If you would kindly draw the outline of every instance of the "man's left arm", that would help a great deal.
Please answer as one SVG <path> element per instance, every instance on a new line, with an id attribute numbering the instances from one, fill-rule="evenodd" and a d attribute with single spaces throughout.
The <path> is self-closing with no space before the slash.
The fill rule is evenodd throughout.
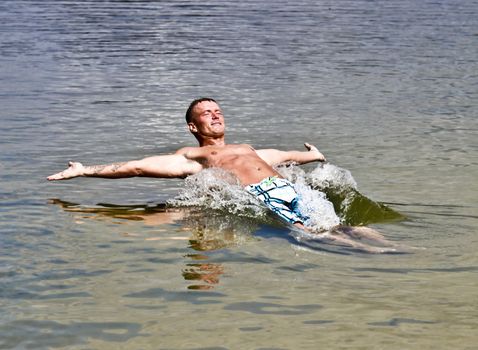
<path id="1" fill-rule="evenodd" d="M 316 161 L 325 162 L 326 160 L 324 156 L 315 146 L 305 142 L 304 146 L 306 147 L 307 151 L 282 151 L 274 149 L 268 149 L 256 150 L 256 153 L 265 161 L 272 166 L 288 162 L 293 162 L 299 164 L 304 164 Z"/>

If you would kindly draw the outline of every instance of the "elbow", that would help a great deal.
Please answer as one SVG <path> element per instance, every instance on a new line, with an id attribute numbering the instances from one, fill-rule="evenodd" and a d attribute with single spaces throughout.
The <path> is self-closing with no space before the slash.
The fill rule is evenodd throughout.
<path id="1" fill-rule="evenodd" d="M 132 177 L 140 176 L 144 176 L 144 170 L 141 166 L 140 162 L 134 161 L 131 162 L 130 161 L 125 170 L 128 175 Z"/>
<path id="2" fill-rule="evenodd" d="M 131 172 L 131 175 L 135 177 L 143 177 L 148 176 L 148 175 L 144 169 L 140 167 L 136 166 L 135 168 L 134 166 Z"/>

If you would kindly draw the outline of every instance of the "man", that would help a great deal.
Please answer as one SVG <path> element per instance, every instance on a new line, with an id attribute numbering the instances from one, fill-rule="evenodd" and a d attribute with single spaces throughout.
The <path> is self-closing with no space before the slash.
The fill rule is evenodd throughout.
<path id="1" fill-rule="evenodd" d="M 47 178 L 49 180 L 65 180 L 81 176 L 107 178 L 122 178 L 138 176 L 165 178 L 183 178 L 197 173 L 204 169 L 215 167 L 223 169 L 233 174 L 247 191 L 259 198 L 264 204 L 281 218 L 301 229 L 307 229 L 304 225 L 307 219 L 298 209 L 298 197 L 292 184 L 281 176 L 272 166 L 291 161 L 298 164 L 303 164 L 315 161 L 325 161 L 325 157 L 315 146 L 305 143 L 306 151 L 283 151 L 271 149 L 254 150 L 250 145 L 240 144 L 225 144 L 225 122 L 221 108 L 213 98 L 200 98 L 191 103 L 186 113 L 186 119 L 189 130 L 197 139 L 200 147 L 189 147 L 181 148 L 173 154 L 156 156 L 125 162 L 101 165 L 85 166 L 77 162 L 70 162 L 68 168 Z M 354 235 L 364 235 L 384 243 L 382 236 L 370 229 L 362 228 L 351 228 L 337 227 L 332 239 L 340 243 L 363 248 L 361 244 L 343 236 L 344 232 Z"/>

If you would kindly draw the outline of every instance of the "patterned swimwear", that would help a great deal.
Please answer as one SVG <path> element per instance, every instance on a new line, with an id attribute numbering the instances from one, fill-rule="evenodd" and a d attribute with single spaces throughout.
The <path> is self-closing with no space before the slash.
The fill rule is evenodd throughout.
<path id="1" fill-rule="evenodd" d="M 292 224 L 297 223 L 303 224 L 308 218 L 308 217 L 299 212 L 298 203 L 299 197 L 291 182 L 285 179 L 275 176 L 266 178 L 257 184 L 252 184 L 245 187 L 246 190 L 264 203 L 271 210 L 284 220 Z"/>

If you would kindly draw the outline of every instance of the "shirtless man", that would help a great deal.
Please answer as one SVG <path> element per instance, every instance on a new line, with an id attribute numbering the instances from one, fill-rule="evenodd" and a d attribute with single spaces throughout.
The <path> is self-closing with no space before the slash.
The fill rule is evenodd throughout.
<path id="1" fill-rule="evenodd" d="M 244 144 L 234 145 L 225 143 L 225 123 L 222 111 L 216 101 L 210 98 L 201 98 L 192 102 L 186 113 L 186 119 L 190 132 L 198 139 L 199 147 L 184 147 L 172 154 L 149 157 L 144 159 L 103 165 L 84 166 L 77 162 L 70 162 L 68 168 L 47 178 L 49 180 L 64 180 L 82 176 L 87 177 L 112 178 L 124 178 L 137 176 L 165 178 L 183 178 L 197 173 L 204 169 L 214 167 L 223 169 L 235 175 L 244 188 L 263 202 L 282 219 L 302 229 L 306 229 L 303 223 L 308 219 L 299 212 L 297 203 L 298 199 L 292 184 L 281 176 L 272 166 L 287 162 L 303 164 L 315 161 L 325 161 L 325 157 L 315 146 L 305 143 L 306 151 L 282 151 L 274 149 L 255 150 L 249 145 Z M 344 237 L 334 236 L 333 240 L 356 247 L 363 245 Z M 365 233 L 381 241 L 383 237 L 369 228 L 374 233 Z M 355 236 L 358 232 L 350 232 L 350 228 L 333 231 L 347 231 Z M 360 232 L 366 228 L 355 228 Z"/>

